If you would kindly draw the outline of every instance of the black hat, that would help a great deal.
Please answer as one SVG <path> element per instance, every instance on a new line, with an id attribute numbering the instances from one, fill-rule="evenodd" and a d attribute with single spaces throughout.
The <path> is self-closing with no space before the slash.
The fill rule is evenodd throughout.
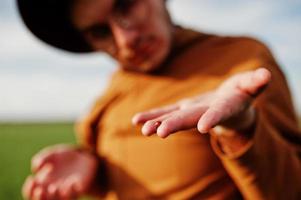
<path id="1" fill-rule="evenodd" d="M 21 15 L 25 24 L 32 33 L 40 39 L 45 42 L 55 47 L 72 52 L 90 52 L 93 50 L 91 48 L 80 33 L 80 32 L 75 29 L 70 20 L 70 5 L 73 0 L 17 0 L 18 7 Z"/>

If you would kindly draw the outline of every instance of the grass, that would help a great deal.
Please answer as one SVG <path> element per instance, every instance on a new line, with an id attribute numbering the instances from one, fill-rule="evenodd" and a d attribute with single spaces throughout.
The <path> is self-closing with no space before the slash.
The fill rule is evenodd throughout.
<path id="1" fill-rule="evenodd" d="M 17 200 L 21 199 L 21 187 L 26 177 L 30 172 L 30 159 L 35 153 L 44 147 L 50 145 L 60 143 L 75 143 L 75 139 L 73 133 L 73 123 L 60 123 L 42 124 L 0 124 L 0 142 L 1 140 L 0 149 L 0 200 Z"/>
<path id="2" fill-rule="evenodd" d="M 0 200 L 21 200 L 21 188 L 26 176 L 30 174 L 30 160 L 32 156 L 42 148 L 53 144 L 64 143 L 75 143 L 75 139 L 73 131 L 73 123 L 36 123 L 34 124 L 0 124 L 0 196 Z M 301 118 L 299 123 L 301 126 Z"/>

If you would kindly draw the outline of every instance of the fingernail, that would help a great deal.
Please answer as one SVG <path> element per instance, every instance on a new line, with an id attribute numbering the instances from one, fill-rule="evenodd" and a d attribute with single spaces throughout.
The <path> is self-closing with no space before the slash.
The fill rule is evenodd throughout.
<path id="1" fill-rule="evenodd" d="M 202 134 L 206 134 L 207 132 L 205 129 L 204 125 L 198 125 L 198 131 Z"/>
<path id="2" fill-rule="evenodd" d="M 132 119 L 132 123 L 133 125 L 137 125 L 138 123 L 138 118 L 136 114 Z"/>
<path id="3" fill-rule="evenodd" d="M 144 136 L 148 136 L 149 135 L 149 131 L 148 130 L 144 125 L 141 130 L 141 131 Z"/>
<path id="4" fill-rule="evenodd" d="M 163 130 L 158 130 L 157 133 L 158 136 L 162 138 L 165 138 L 169 135 Z"/>

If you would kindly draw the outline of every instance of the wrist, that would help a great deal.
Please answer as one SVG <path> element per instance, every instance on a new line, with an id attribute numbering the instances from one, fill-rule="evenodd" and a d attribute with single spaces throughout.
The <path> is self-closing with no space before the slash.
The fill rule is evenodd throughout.
<path id="1" fill-rule="evenodd" d="M 256 113 L 254 108 L 250 106 L 248 110 L 244 115 L 237 119 L 238 122 L 242 122 L 240 124 L 236 122 L 236 124 L 231 124 L 231 126 L 227 125 L 223 125 L 217 126 L 212 129 L 211 135 L 216 138 L 216 139 L 221 150 L 226 154 L 232 154 L 244 148 L 252 139 L 254 132 L 256 121 Z"/>
<path id="2" fill-rule="evenodd" d="M 251 134 L 244 134 L 235 130 L 226 128 L 221 126 L 218 126 L 214 128 L 211 133 L 211 137 L 213 137 L 216 139 L 217 143 L 217 144 L 222 152 L 228 155 L 230 155 L 240 151 L 242 149 L 252 140 Z"/>
<path id="3" fill-rule="evenodd" d="M 227 120 L 219 125 L 223 127 L 224 127 L 228 129 L 232 129 L 242 133 L 247 131 L 254 126 L 254 125 L 256 121 L 256 111 L 254 107 L 253 106 L 249 106 L 248 108 L 239 114 L 238 114 L 234 116 L 230 118 L 232 119 Z"/>
<path id="4" fill-rule="evenodd" d="M 96 155 L 92 153 L 95 157 L 97 163 L 95 172 L 94 177 L 87 192 L 85 193 L 88 195 L 95 196 L 99 196 L 104 197 L 106 194 L 108 190 L 108 185 L 107 172 L 106 168 L 105 159 Z"/>

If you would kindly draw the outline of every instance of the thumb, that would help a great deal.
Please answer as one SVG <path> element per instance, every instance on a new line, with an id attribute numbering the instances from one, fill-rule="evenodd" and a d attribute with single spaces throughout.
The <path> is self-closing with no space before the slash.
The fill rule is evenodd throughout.
<path id="1" fill-rule="evenodd" d="M 237 82 L 237 86 L 239 89 L 253 97 L 258 95 L 265 87 L 270 81 L 271 79 L 271 72 L 265 68 L 260 68 L 251 72 L 247 72 L 242 74 L 238 77 Z"/>
<path id="2" fill-rule="evenodd" d="M 32 158 L 31 163 L 31 169 L 33 173 L 35 173 L 39 171 L 41 169 L 51 160 L 53 156 L 53 152 L 48 149 L 46 150 L 47 149 L 43 150 L 38 153 Z"/>
<path id="3" fill-rule="evenodd" d="M 77 150 L 75 146 L 66 144 L 60 144 L 48 147 L 47 147 L 43 149 L 34 156 L 31 161 L 31 169 L 34 173 L 38 171 L 46 164 L 50 162 L 53 162 L 54 159 L 56 159 L 58 155 L 63 155 L 63 153 L 75 151 Z"/>

